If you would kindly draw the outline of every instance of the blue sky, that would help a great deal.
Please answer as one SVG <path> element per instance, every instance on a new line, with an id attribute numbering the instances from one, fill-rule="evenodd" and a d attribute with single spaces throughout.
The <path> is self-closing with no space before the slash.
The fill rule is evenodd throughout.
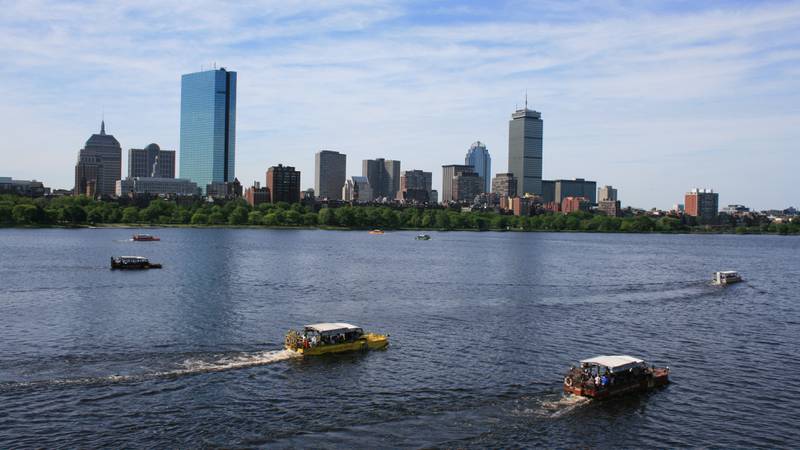
<path id="1" fill-rule="evenodd" d="M 433 171 L 435 188 L 441 188 L 441 165 L 461 162 L 472 141 L 485 141 L 493 157 L 493 173 L 506 171 L 508 119 L 527 89 L 530 107 L 543 113 L 544 124 L 544 177 L 549 179 L 581 177 L 616 186 L 624 205 L 665 208 L 682 201 L 683 193 L 694 186 L 717 189 L 722 204 L 739 203 L 762 209 L 800 205 L 796 179 L 800 163 L 800 2 L 514 1 L 491 2 L 303 1 L 178 2 L 149 0 L 106 2 L 0 1 L 0 91 L 4 100 L 0 105 L 0 176 L 40 179 L 52 187 L 71 187 L 77 152 L 105 115 L 107 130 L 119 139 L 125 151 L 155 142 L 167 149 L 179 148 L 180 75 L 214 64 L 238 71 L 237 176 L 245 185 L 263 179 L 266 168 L 281 162 L 302 170 L 302 187 L 312 187 L 314 152 L 323 148 L 348 154 L 348 174 L 359 175 L 361 159 L 383 157 L 402 160 L 402 168 Z"/>

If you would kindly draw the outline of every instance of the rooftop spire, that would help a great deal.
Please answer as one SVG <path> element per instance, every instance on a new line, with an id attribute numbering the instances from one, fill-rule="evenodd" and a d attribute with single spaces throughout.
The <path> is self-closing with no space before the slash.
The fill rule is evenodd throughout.
<path id="1" fill-rule="evenodd" d="M 101 126 L 100 135 L 105 135 L 105 129 L 104 120 L 101 120 Z"/>
<path id="2" fill-rule="evenodd" d="M 528 102 L 527 93 L 527 89 L 525 89 L 525 108 L 527 111 L 528 107 Z"/>

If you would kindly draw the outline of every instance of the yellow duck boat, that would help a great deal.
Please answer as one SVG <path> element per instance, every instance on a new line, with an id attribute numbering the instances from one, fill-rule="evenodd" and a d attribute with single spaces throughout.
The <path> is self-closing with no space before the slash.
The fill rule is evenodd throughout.
<path id="1" fill-rule="evenodd" d="M 372 333 L 364 333 L 362 328 L 346 323 L 317 323 L 319 324 L 306 325 L 302 331 L 291 330 L 287 333 L 285 341 L 285 348 L 302 354 L 311 356 L 325 354 L 385 348 L 388 344 L 388 335 Z"/>

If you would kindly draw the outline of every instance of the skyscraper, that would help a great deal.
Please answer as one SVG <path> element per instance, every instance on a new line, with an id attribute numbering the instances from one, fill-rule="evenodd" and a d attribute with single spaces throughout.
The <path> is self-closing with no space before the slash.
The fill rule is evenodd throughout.
<path id="1" fill-rule="evenodd" d="M 235 175 L 236 72 L 231 72 L 223 68 L 183 75 L 181 88 L 180 177 L 192 180 L 199 185 L 205 194 L 207 184 L 233 182 Z"/>
<path id="2" fill-rule="evenodd" d="M 175 178 L 175 150 L 161 150 L 157 144 L 151 143 L 143 149 L 129 149 L 128 156 L 128 177 L 132 178 L 137 177 Z"/>
<path id="3" fill-rule="evenodd" d="M 470 146 L 465 158 L 465 164 L 473 166 L 476 173 L 484 179 L 484 186 L 483 191 L 489 193 L 491 186 L 491 157 L 486 146 L 478 140 Z"/>
<path id="4" fill-rule="evenodd" d="M 362 176 L 367 176 L 375 198 L 386 197 L 394 200 L 399 189 L 400 177 L 400 161 L 396 160 L 386 160 L 382 158 L 372 160 L 362 160 Z"/>
<path id="5" fill-rule="evenodd" d="M 718 215 L 719 194 L 710 189 L 705 189 L 695 188 L 685 194 L 685 214 L 691 216 L 698 217 L 704 219 L 712 219 Z"/>
<path id="6" fill-rule="evenodd" d="M 603 201 L 618 201 L 617 194 L 617 189 L 616 189 L 609 185 L 605 185 L 605 186 L 598 188 L 598 192 L 597 197 L 598 202 Z"/>
<path id="7" fill-rule="evenodd" d="M 509 123 L 509 137 L 508 172 L 513 173 L 518 180 L 517 195 L 531 194 L 542 195 L 542 162 L 543 152 L 542 148 L 543 130 L 543 123 L 540 112 L 527 109 L 527 100 L 525 107 L 514 112 Z"/>
<path id="8" fill-rule="evenodd" d="M 79 151 L 78 161 L 75 167 L 75 178 L 74 195 L 113 196 L 116 191 L 116 182 L 121 179 L 121 157 L 122 153 L 120 144 L 113 136 L 105 133 L 104 121 L 102 120 L 100 134 L 93 134 L 87 141 L 83 149 Z"/>
<path id="9" fill-rule="evenodd" d="M 335 151 L 327 150 L 323 150 L 316 153 L 315 158 L 315 188 L 316 196 L 321 199 L 342 200 L 342 186 L 344 185 L 346 177 L 346 155 Z"/>
<path id="10" fill-rule="evenodd" d="M 498 173 L 492 181 L 492 191 L 502 197 L 516 197 L 517 181 L 512 173 Z"/>
<path id="11" fill-rule="evenodd" d="M 432 201 L 432 173 L 419 170 L 403 171 L 400 180 L 400 189 L 397 195 L 397 200 L 412 203 L 426 203 Z"/>

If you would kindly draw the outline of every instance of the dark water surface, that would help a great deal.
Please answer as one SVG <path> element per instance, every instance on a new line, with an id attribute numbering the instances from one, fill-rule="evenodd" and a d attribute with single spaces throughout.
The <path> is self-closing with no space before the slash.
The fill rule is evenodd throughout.
<path id="1" fill-rule="evenodd" d="M 192 229 L 157 229 L 161 243 L 127 242 L 133 230 L 78 230 L 0 230 L 0 448 L 13 447 L 378 447 L 643 446 L 796 447 L 800 434 L 800 238 L 772 236 L 698 236 L 517 233 L 432 233 L 432 241 L 415 241 L 413 232 L 389 232 L 381 237 L 358 232 Z M 603 402 L 587 402 L 561 396 L 562 374 L 579 359 L 600 354 L 627 354 L 671 366 L 673 383 L 662 391 Z M 281 350 L 286 329 L 317 321 L 346 321 L 391 334 L 391 346 L 385 351 L 302 359 Z M 146 255 L 165 269 L 139 272 L 109 271 L 110 255 Z M 739 269 L 748 282 L 722 289 L 708 284 L 713 270 Z"/>

